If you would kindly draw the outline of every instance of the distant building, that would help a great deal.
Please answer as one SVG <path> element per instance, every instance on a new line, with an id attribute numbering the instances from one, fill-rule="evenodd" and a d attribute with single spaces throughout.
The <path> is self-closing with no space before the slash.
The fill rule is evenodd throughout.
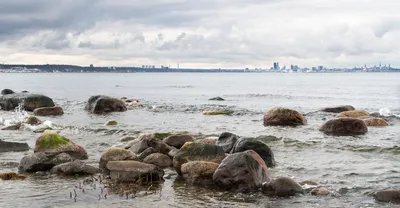
<path id="1" fill-rule="evenodd" d="M 325 68 L 322 66 L 318 66 L 318 70 L 321 71 Z"/>
<path id="2" fill-rule="evenodd" d="M 280 70 L 279 63 L 280 62 L 274 62 L 274 67 L 273 65 L 274 70 Z"/>

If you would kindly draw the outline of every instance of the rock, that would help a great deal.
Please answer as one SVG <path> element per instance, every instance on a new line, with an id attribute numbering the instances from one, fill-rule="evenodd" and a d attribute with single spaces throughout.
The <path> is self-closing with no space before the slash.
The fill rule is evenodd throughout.
<path id="1" fill-rule="evenodd" d="M 367 126 L 381 127 L 385 126 L 389 126 L 389 123 L 385 120 L 381 118 L 371 118 L 367 119 L 363 119 L 363 120 Z"/>
<path id="2" fill-rule="evenodd" d="M 136 154 L 140 154 L 141 153 L 145 150 L 150 147 L 153 147 L 157 152 L 165 154 L 169 154 L 168 153 L 171 149 L 171 147 L 167 145 L 162 141 L 159 140 L 155 138 L 153 134 L 141 134 L 136 141 L 135 139 L 130 149 L 130 150 Z"/>
<path id="3" fill-rule="evenodd" d="M 201 143 L 188 142 L 183 146 L 181 148 L 176 154 L 173 158 L 173 166 L 176 171 L 179 175 L 182 175 L 181 168 L 182 165 L 188 162 L 193 161 L 207 161 L 211 162 L 220 163 L 225 157 L 225 153 L 222 148 L 222 147 L 215 145 L 211 144 Z"/>
<path id="4" fill-rule="evenodd" d="M 111 148 L 107 150 L 101 155 L 101 156 L 99 164 L 99 168 L 106 172 L 107 174 L 108 170 L 106 168 L 107 163 L 110 161 L 117 161 L 132 160 L 136 160 L 137 158 L 137 156 L 132 152 L 128 150 L 117 148 Z"/>
<path id="5" fill-rule="evenodd" d="M 7 152 L 22 151 L 26 151 L 30 149 L 27 143 L 25 143 L 9 142 L 0 140 L 0 152 Z"/>
<path id="6" fill-rule="evenodd" d="M 127 108 L 131 110 L 139 107 L 143 107 L 143 106 L 140 102 L 136 100 L 135 101 L 129 100 L 124 101 L 126 102 L 126 104 Z"/>
<path id="7" fill-rule="evenodd" d="M 122 142 L 127 142 L 132 141 L 136 139 L 136 137 L 132 136 L 124 136 L 126 137 L 122 137 L 122 138 L 118 140 Z"/>
<path id="8" fill-rule="evenodd" d="M 271 195 L 275 195 L 280 197 L 293 196 L 297 194 L 302 194 L 303 190 L 299 183 L 288 177 L 278 177 L 270 182 L 263 184 L 262 189 L 263 192 Z"/>
<path id="9" fill-rule="evenodd" d="M 357 118 L 367 116 L 369 116 L 369 113 L 365 111 L 359 110 L 353 110 L 351 111 L 346 111 L 342 112 L 336 116 L 339 117 L 344 117 Z"/>
<path id="10" fill-rule="evenodd" d="M 314 188 L 311 192 L 311 195 L 321 196 L 325 196 L 330 194 L 331 193 L 327 188 L 323 187 L 316 187 L 318 188 Z"/>
<path id="11" fill-rule="evenodd" d="M 171 158 L 175 157 L 175 155 L 180 151 L 178 149 L 174 148 L 172 149 L 168 152 L 168 156 Z"/>
<path id="12" fill-rule="evenodd" d="M 221 97 L 214 97 L 209 99 L 211 101 L 224 101 L 226 100 Z"/>
<path id="13" fill-rule="evenodd" d="M 21 128 L 21 124 L 19 121 L 18 123 L 3 127 L 3 128 L 0 129 L 2 130 L 19 130 Z"/>
<path id="14" fill-rule="evenodd" d="M 307 180 L 299 182 L 300 185 L 310 185 L 314 186 L 318 185 L 318 183 L 313 181 Z"/>
<path id="15" fill-rule="evenodd" d="M 213 180 L 215 184 L 222 188 L 236 190 L 243 192 L 254 191 L 262 187 L 263 182 L 269 182 L 271 179 L 267 172 L 267 168 L 264 162 L 257 153 L 252 150 L 249 150 L 244 152 L 236 153 L 228 155 L 221 163 L 213 175 Z"/>
<path id="16" fill-rule="evenodd" d="M 225 153 L 230 153 L 230 152 L 236 143 L 239 138 L 240 138 L 239 136 L 232 133 L 227 132 L 223 132 L 218 138 L 216 144 L 217 145 L 222 147 Z"/>
<path id="17" fill-rule="evenodd" d="M 60 116 L 64 114 L 64 112 L 62 108 L 58 106 L 54 106 L 56 107 L 46 107 L 38 108 L 33 111 L 33 114 L 37 116 Z"/>
<path id="18" fill-rule="evenodd" d="M 344 106 L 339 106 L 329 107 L 321 109 L 321 111 L 325 112 L 336 113 L 340 113 L 346 111 L 351 111 L 356 109 L 353 106 L 349 105 L 342 105 Z"/>
<path id="19" fill-rule="evenodd" d="M 1 95 L 3 95 L 14 94 L 15 92 L 13 90 L 9 89 L 4 89 L 1 91 Z"/>
<path id="20" fill-rule="evenodd" d="M 396 204 L 400 204 L 400 189 L 387 189 L 389 190 L 384 190 L 376 192 L 375 192 L 372 194 L 375 200 L 384 202 L 388 202 Z"/>
<path id="21" fill-rule="evenodd" d="M 172 165 L 172 161 L 170 157 L 164 154 L 158 153 L 154 153 L 144 158 L 143 161 L 144 163 L 156 165 L 156 166 L 165 169 L 163 168 L 171 167 Z"/>
<path id="22" fill-rule="evenodd" d="M 127 100 L 129 98 L 125 97 L 122 97 L 119 99 L 123 100 Z"/>
<path id="23" fill-rule="evenodd" d="M 154 133 L 152 136 L 157 139 L 163 140 L 161 139 L 163 139 L 173 135 L 177 135 L 176 134 L 170 133 Z"/>
<path id="24" fill-rule="evenodd" d="M 305 125 L 307 122 L 304 116 L 298 112 L 297 111 L 285 108 L 274 108 L 265 113 L 264 118 L 264 125 L 267 126 L 293 126 L 293 127 L 301 125 Z"/>
<path id="25" fill-rule="evenodd" d="M 0 179 L 3 180 L 23 180 L 27 178 L 27 176 L 16 174 L 18 173 L 12 172 L 8 172 L 10 173 L 0 173 Z"/>
<path id="26" fill-rule="evenodd" d="M 26 123 L 30 125 L 34 126 L 38 125 L 42 123 L 42 121 L 40 121 L 37 117 L 33 116 L 29 116 L 25 121 L 25 123 Z"/>
<path id="27" fill-rule="evenodd" d="M 30 92 L 26 90 L 22 90 L 24 91 L 21 91 L 21 93 L 28 93 Z"/>
<path id="28" fill-rule="evenodd" d="M 231 115 L 235 112 L 231 110 L 213 110 L 211 111 L 203 111 L 203 115 Z"/>
<path id="29" fill-rule="evenodd" d="M 243 151 L 250 150 L 254 150 L 263 160 L 268 167 L 273 167 L 276 165 L 273 152 L 272 151 L 265 143 L 256 139 L 252 138 L 240 138 L 236 143 L 231 152 L 232 153 L 245 152 Z"/>
<path id="30" fill-rule="evenodd" d="M 213 175 L 219 165 L 218 163 L 203 161 L 192 161 L 182 165 L 181 168 L 183 178 L 188 182 L 194 184 L 202 184 L 200 185 L 212 184 Z"/>
<path id="31" fill-rule="evenodd" d="M 33 132 L 36 133 L 44 133 L 46 131 L 53 130 L 53 128 L 46 126 L 44 127 L 42 127 L 34 130 Z"/>
<path id="32" fill-rule="evenodd" d="M 119 100 L 115 98 L 108 97 L 108 96 L 97 95 L 89 98 L 87 105 L 85 106 L 85 110 L 95 114 L 101 114 L 113 112 L 122 112 L 127 111 L 127 109 L 123 101 Z"/>
<path id="33" fill-rule="evenodd" d="M 13 110 L 19 106 L 22 102 L 22 108 L 27 111 L 33 111 L 37 108 L 46 107 L 54 107 L 54 103 L 52 99 L 46 96 L 42 95 L 26 93 L 14 93 L 16 94 L 11 94 L 0 96 L 0 108 L 3 110 L 9 111 Z"/>
<path id="34" fill-rule="evenodd" d="M 192 136 L 188 135 L 173 135 L 163 139 L 163 141 L 164 143 L 170 146 L 172 146 L 179 149 L 187 142 L 193 142 L 194 140 L 194 138 Z"/>
<path id="35" fill-rule="evenodd" d="M 201 143 L 216 144 L 218 137 L 208 137 L 206 138 L 200 139 L 195 142 L 197 142 Z"/>
<path id="36" fill-rule="evenodd" d="M 140 179 L 148 181 L 159 181 L 163 180 L 164 171 L 156 166 L 155 165 L 134 161 L 111 161 L 107 163 L 107 167 L 110 171 L 110 175 L 111 179 L 120 182 L 136 182 Z"/>
<path id="37" fill-rule="evenodd" d="M 139 161 L 141 161 L 147 157 L 148 156 L 152 154 L 157 153 L 157 150 L 155 148 L 151 147 L 148 148 L 144 151 L 139 154 L 137 158 L 138 158 Z"/>
<path id="38" fill-rule="evenodd" d="M 63 153 L 55 155 L 56 154 L 47 154 L 43 152 L 39 152 L 31 155 L 26 156 L 22 158 L 18 168 L 20 173 L 30 172 L 45 171 L 49 170 L 55 166 L 63 163 L 70 162 L 73 160 L 69 154 Z"/>
<path id="39" fill-rule="evenodd" d="M 104 125 L 109 126 L 114 126 L 118 125 L 118 122 L 114 120 L 110 120 L 112 121 L 109 121 Z"/>
<path id="40" fill-rule="evenodd" d="M 82 147 L 73 143 L 73 142 L 66 138 L 57 134 L 58 133 L 52 132 L 44 132 L 36 141 L 34 151 L 34 153 L 41 152 L 52 154 L 66 153 L 70 155 L 71 157 L 75 159 L 79 159 L 83 160 L 88 159 L 88 156 L 86 150 Z"/>
<path id="41" fill-rule="evenodd" d="M 366 125 L 362 120 L 354 118 L 338 118 L 327 121 L 319 130 L 321 131 L 328 135 L 341 136 L 353 136 L 366 134 L 368 131 L 368 129 Z"/>
<path id="42" fill-rule="evenodd" d="M 65 176 L 84 175 L 91 175 L 96 174 L 101 172 L 102 171 L 98 168 L 96 168 L 86 164 L 85 162 L 78 160 L 74 160 L 74 161 L 57 165 L 52 168 L 50 172 L 54 174 L 65 175 Z"/>

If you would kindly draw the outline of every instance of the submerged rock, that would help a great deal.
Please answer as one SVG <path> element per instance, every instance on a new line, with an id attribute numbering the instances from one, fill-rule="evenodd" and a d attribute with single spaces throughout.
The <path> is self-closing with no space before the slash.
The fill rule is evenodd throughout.
<path id="1" fill-rule="evenodd" d="M 341 136 L 350 136 L 363 135 L 367 133 L 368 129 L 366 125 L 362 120 L 355 118 L 338 118 L 327 121 L 319 130 L 321 131 L 328 135 Z"/>
<path id="2" fill-rule="evenodd" d="M 363 119 L 363 120 L 367 126 L 381 127 L 388 126 L 389 126 L 389 123 L 385 120 L 381 118 L 371 118 L 367 119 Z"/>
<path id="3" fill-rule="evenodd" d="M 62 108 L 58 106 L 54 106 L 56 107 L 46 107 L 38 108 L 33 111 L 33 114 L 37 116 L 60 116 L 64 114 L 64 112 Z"/>
<path id="4" fill-rule="evenodd" d="M 326 112 L 336 113 L 340 113 L 346 111 L 351 111 L 356 109 L 353 106 L 349 105 L 342 105 L 344 106 L 339 106 L 329 107 L 321 109 L 321 111 Z"/>
<path id="5" fill-rule="evenodd" d="M 21 124 L 19 121 L 18 123 L 9 125 L 10 126 L 6 126 L 2 128 L 0 129 L 2 130 L 19 130 L 21 128 Z"/>
<path id="6" fill-rule="evenodd" d="M 267 183 L 263 184 L 262 189 L 263 192 L 270 195 L 274 195 L 282 197 L 288 196 L 292 196 L 298 194 L 302 194 L 303 192 L 301 185 L 292 179 L 288 177 L 279 177 Z"/>
<path id="7" fill-rule="evenodd" d="M 172 165 L 172 161 L 170 157 L 164 154 L 158 153 L 153 153 L 143 159 L 143 161 L 144 163 L 156 165 L 156 166 L 165 169 L 163 168 L 171 167 Z"/>
<path id="8" fill-rule="evenodd" d="M 34 154 L 23 157 L 20 162 L 18 169 L 20 173 L 31 172 L 43 171 L 47 171 L 54 167 L 55 166 L 64 163 L 70 162 L 73 160 L 70 155 L 66 154 L 67 153 L 55 154 L 47 154 L 43 152 L 39 152 Z"/>
<path id="9" fill-rule="evenodd" d="M 242 138 L 237 141 L 237 142 L 230 153 L 234 153 L 243 152 L 247 150 L 252 150 L 256 152 L 264 161 L 267 166 L 269 167 L 273 167 L 276 165 L 273 152 L 272 151 L 265 143 L 256 139 L 252 138 Z"/>
<path id="10" fill-rule="evenodd" d="M 235 112 L 231 110 L 211 110 L 209 111 L 203 111 L 203 115 L 231 115 Z"/>
<path id="11" fill-rule="evenodd" d="M 181 168 L 182 165 L 188 162 L 193 161 L 207 161 L 211 162 L 220 163 L 225 157 L 225 153 L 222 148 L 222 147 L 215 145 L 211 144 L 201 143 L 187 142 L 176 154 L 173 158 L 173 166 L 179 175 L 182 175 Z"/>
<path id="12" fill-rule="evenodd" d="M 5 152 L 22 151 L 26 151 L 30 149 L 27 143 L 9 142 L 0 140 L 0 152 Z"/>
<path id="13" fill-rule="evenodd" d="M 191 136 L 189 135 L 173 135 L 163 139 L 163 141 L 164 143 L 170 146 L 172 146 L 178 149 L 179 149 L 187 142 L 193 142 L 194 140 L 195 139 Z"/>
<path id="14" fill-rule="evenodd" d="M 41 120 L 34 116 L 29 116 L 25 121 L 25 123 L 30 125 L 35 126 L 41 124 L 42 122 Z"/>
<path id="15" fill-rule="evenodd" d="M 14 172 L 10 172 L 8 173 L 0 173 L 0 179 L 3 180 L 23 180 L 27 178 L 27 176 L 21 175 Z"/>
<path id="16" fill-rule="evenodd" d="M 126 137 L 122 137 L 122 138 L 118 140 L 122 142 L 127 142 L 132 141 L 136 139 L 136 137 L 132 136 L 124 136 Z"/>
<path id="17" fill-rule="evenodd" d="M 369 116 L 369 113 L 365 111 L 359 110 L 353 110 L 351 111 L 346 111 L 342 112 L 336 116 L 339 117 L 344 117 L 357 118 L 367 116 Z"/>
<path id="18" fill-rule="evenodd" d="M 107 173 L 108 171 L 106 167 L 107 163 L 110 161 L 117 161 L 132 160 L 136 160 L 137 158 L 137 157 L 134 153 L 130 151 L 125 149 L 115 148 L 111 148 L 107 150 L 101 155 L 101 157 L 99 163 L 99 168 L 106 172 Z"/>
<path id="19" fill-rule="evenodd" d="M 85 162 L 78 160 L 74 160 L 74 161 L 57 165 L 52 168 L 50 172 L 54 174 L 64 175 L 68 176 L 81 175 L 91 175 L 96 174 L 101 172 L 102 171 L 98 168 L 96 168 L 86 164 Z"/>
<path id="20" fill-rule="evenodd" d="M 396 204 L 400 204 L 400 189 L 388 189 L 390 190 L 386 190 L 378 191 L 372 194 L 375 200 L 384 202 L 388 202 Z"/>
<path id="21" fill-rule="evenodd" d="M 109 121 L 104 125 L 109 126 L 114 126 L 118 125 L 118 122 L 114 120 L 110 120 L 112 121 Z"/>
<path id="22" fill-rule="evenodd" d="M 160 168 L 154 165 L 135 161 L 111 161 L 107 163 L 107 167 L 110 171 L 110 175 L 111 179 L 120 182 L 136 182 L 140 179 L 150 182 L 153 181 L 159 181 L 163 180 L 164 171 Z"/>
<path id="23" fill-rule="evenodd" d="M 240 137 L 239 136 L 232 133 L 227 132 L 223 132 L 218 138 L 216 142 L 216 145 L 221 146 L 223 149 L 225 153 L 230 153 L 232 149 L 236 143 L 237 141 Z"/>
<path id="24" fill-rule="evenodd" d="M 213 182 L 213 175 L 217 168 L 218 168 L 219 164 L 217 163 L 205 161 L 192 161 L 182 165 L 181 168 L 183 178 L 188 182 L 194 184 L 199 184 L 203 185 L 212 184 Z"/>
<path id="25" fill-rule="evenodd" d="M 271 179 L 267 172 L 267 167 L 264 162 L 256 152 L 252 150 L 249 150 L 244 152 L 236 153 L 228 155 L 221 163 L 213 175 L 213 180 L 219 187 L 227 189 L 236 190 L 242 192 L 255 191 L 262 187 L 262 183 L 271 181 Z"/>
<path id="26" fill-rule="evenodd" d="M 3 95 L 14 94 L 15 92 L 13 90 L 9 89 L 4 89 L 1 91 L 1 95 Z"/>
<path id="27" fill-rule="evenodd" d="M 208 99 L 211 101 L 225 101 L 225 99 L 221 97 L 217 96 L 219 97 L 215 97 Z"/>
<path id="28" fill-rule="evenodd" d="M 166 144 L 162 141 L 159 140 L 155 138 L 153 134 L 141 134 L 138 138 L 138 139 L 133 141 L 130 150 L 136 154 L 139 154 L 150 147 L 153 147 L 156 151 L 157 152 L 165 154 L 169 154 L 168 153 L 171 149 L 171 147 Z"/>
<path id="29" fill-rule="evenodd" d="M 45 107 L 54 107 L 54 103 L 52 99 L 46 96 L 42 95 L 26 93 L 14 93 L 16 94 L 11 94 L 0 96 L 0 109 L 8 111 L 14 110 L 16 108 L 21 104 L 22 104 L 22 108 L 27 111 L 33 111 L 38 108 Z"/>
<path id="30" fill-rule="evenodd" d="M 88 102 L 85 107 L 85 110 L 95 114 L 101 114 L 113 112 L 122 112 L 127 111 L 127 108 L 124 102 L 118 99 L 109 97 L 107 96 L 97 95 L 89 98 Z"/>
<path id="31" fill-rule="evenodd" d="M 285 108 L 274 108 L 265 113 L 264 118 L 264 125 L 267 126 L 294 126 L 305 125 L 307 122 L 304 116 L 298 112 L 297 111 Z"/>

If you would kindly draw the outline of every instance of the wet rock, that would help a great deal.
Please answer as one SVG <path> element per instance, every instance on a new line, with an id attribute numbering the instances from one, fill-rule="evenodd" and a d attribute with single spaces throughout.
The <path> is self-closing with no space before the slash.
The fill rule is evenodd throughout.
<path id="1" fill-rule="evenodd" d="M 52 168 L 50 172 L 54 174 L 65 175 L 65 176 L 84 175 L 91 175 L 96 174 L 101 172 L 102 171 L 98 168 L 96 168 L 86 164 L 85 162 L 78 160 L 74 160 L 74 161 L 57 165 Z"/>
<path id="2" fill-rule="evenodd" d="M 43 122 L 36 117 L 34 116 L 29 116 L 25 121 L 25 123 L 30 124 L 28 125 L 36 126 L 42 123 Z"/>
<path id="3" fill-rule="evenodd" d="M 87 105 L 85 106 L 85 110 L 95 114 L 101 114 L 113 112 L 121 112 L 128 111 L 124 102 L 118 99 L 109 97 L 107 96 L 97 95 L 89 98 Z"/>
<path id="4" fill-rule="evenodd" d="M 83 160 L 88 159 L 88 155 L 85 149 L 82 147 L 73 143 L 73 142 L 66 138 L 54 132 L 44 132 L 36 141 L 34 151 L 34 153 L 41 152 L 52 154 L 66 153 L 69 154 L 72 158 L 79 159 Z"/>
<path id="5" fill-rule="evenodd" d="M 118 140 L 122 142 L 127 142 L 132 141 L 136 139 L 136 137 L 132 136 L 124 136 L 126 137 L 122 137 L 122 138 Z"/>
<path id="6" fill-rule="evenodd" d="M 171 133 L 154 133 L 152 136 L 157 139 L 161 140 L 170 136 L 175 135 L 177 134 Z"/>
<path id="7" fill-rule="evenodd" d="M 192 136 L 188 135 L 173 135 L 163 139 L 163 141 L 164 143 L 170 146 L 172 146 L 179 149 L 187 142 L 193 142 L 194 140 L 194 138 Z"/>
<path id="8" fill-rule="evenodd" d="M 203 115 L 231 115 L 235 112 L 231 110 L 211 110 L 209 111 L 203 111 Z"/>
<path id="9" fill-rule="evenodd" d="M 225 101 L 225 99 L 221 97 L 214 97 L 212 98 L 208 99 L 211 101 Z"/>
<path id="10" fill-rule="evenodd" d="M 131 101 L 133 100 L 127 100 L 126 103 L 127 108 L 131 110 L 136 108 L 143 107 L 143 105 L 137 100 Z"/>
<path id="11" fill-rule="evenodd" d="M 354 118 L 338 118 L 327 121 L 319 130 L 321 131 L 328 135 L 341 136 L 353 136 L 366 134 L 368 131 L 368 129 L 366 125 L 362 120 Z"/>
<path id="12" fill-rule="evenodd" d="M 271 181 L 271 179 L 267 172 L 267 168 L 264 162 L 256 152 L 252 150 L 249 150 L 244 152 L 236 153 L 228 155 L 221 163 L 213 175 L 213 180 L 215 184 L 222 188 L 236 190 L 243 192 L 254 191 L 262 187 L 262 183 Z"/>
<path id="13" fill-rule="evenodd" d="M 225 157 L 225 153 L 222 148 L 222 147 L 215 145 L 211 144 L 201 143 L 187 142 L 176 154 L 173 158 L 173 166 L 179 175 L 182 175 L 181 168 L 182 165 L 188 162 L 193 161 L 207 161 L 211 162 L 220 163 Z"/>
<path id="14" fill-rule="evenodd" d="M 21 91 L 21 93 L 28 93 L 30 92 L 26 90 L 22 90 L 24 91 Z"/>
<path id="15" fill-rule="evenodd" d="M 144 163 L 156 165 L 157 167 L 164 168 L 171 167 L 172 165 L 172 161 L 170 157 L 164 154 L 158 153 L 154 153 L 144 158 L 143 161 Z"/>
<path id="16" fill-rule="evenodd" d="M 2 128 L 0 129 L 2 130 L 19 130 L 21 128 L 21 124 L 19 121 L 18 123 L 9 125 L 10 126 L 6 126 Z"/>
<path id="17" fill-rule="evenodd" d="M 389 123 L 385 120 L 381 118 L 371 118 L 367 119 L 363 119 L 363 120 L 367 126 L 379 127 L 388 126 L 389 126 Z"/>
<path id="18" fill-rule="evenodd" d="M 139 154 L 137 158 L 138 158 L 138 160 L 142 161 L 143 159 L 152 154 L 157 153 L 157 150 L 155 148 L 151 147 L 147 148 L 146 150 Z"/>
<path id="19" fill-rule="evenodd" d="M 14 172 L 10 172 L 8 173 L 0 173 L 0 179 L 3 180 L 23 180 L 27 178 L 27 176 L 21 175 Z"/>
<path id="20" fill-rule="evenodd" d="M 300 185 L 310 185 L 314 186 L 318 185 L 318 183 L 313 181 L 307 180 L 299 182 Z"/>
<path id="21" fill-rule="evenodd" d="M 122 97 L 119 99 L 123 100 L 127 100 L 129 98 L 125 97 Z"/>
<path id="22" fill-rule="evenodd" d="M 185 180 L 186 181 L 193 184 L 199 184 L 203 185 L 212 184 L 213 175 L 219 165 L 218 163 L 203 161 L 193 161 L 186 163 L 181 166 L 182 175 Z"/>
<path id="23" fill-rule="evenodd" d="M 222 147 L 225 153 L 230 153 L 232 149 L 236 143 L 239 138 L 240 138 L 239 136 L 232 133 L 227 132 L 223 132 L 218 138 L 216 144 L 217 145 Z"/>
<path id="24" fill-rule="evenodd" d="M 311 195 L 320 196 L 325 196 L 331 194 L 331 193 L 327 188 L 323 187 L 317 187 L 318 188 L 314 188 L 312 191 L 311 189 Z"/>
<path id="25" fill-rule="evenodd" d="M 27 143 L 25 143 L 9 142 L 0 140 L 0 152 L 7 152 L 22 151 L 26 151 L 30 149 Z"/>
<path id="26" fill-rule="evenodd" d="M 147 181 L 158 181 L 163 180 L 164 171 L 160 168 L 154 165 L 135 161 L 111 161 L 107 163 L 107 167 L 110 171 L 110 175 L 111 179 L 120 182 L 136 182 L 140 179 Z"/>
<path id="27" fill-rule="evenodd" d="M 136 154 L 140 154 L 141 153 L 145 150 L 150 147 L 153 147 L 157 152 L 165 154 L 169 154 L 168 153 L 171 149 L 171 147 L 166 144 L 162 141 L 159 140 L 155 138 L 153 134 L 141 134 L 136 141 L 135 139 L 130 149 L 130 150 Z"/>
<path id="28" fill-rule="evenodd" d="M 274 108 L 265 113 L 264 118 L 264 125 L 267 126 L 294 126 L 305 125 L 307 122 L 304 116 L 298 112 L 297 111 L 285 108 Z"/>
<path id="29" fill-rule="evenodd" d="M 31 172 L 43 171 L 47 171 L 54 167 L 55 166 L 64 163 L 70 162 L 73 160 L 69 154 L 63 153 L 55 155 L 56 154 L 47 154 L 43 152 L 39 152 L 34 154 L 23 157 L 21 160 L 18 168 L 20 173 Z"/>
<path id="30" fill-rule="evenodd" d="M 200 139 L 195 142 L 197 142 L 201 143 L 216 144 L 216 143 L 218 139 L 218 137 L 205 137 L 207 138 Z"/>
<path id="31" fill-rule="evenodd" d="M 172 149 L 168 152 L 168 156 L 171 158 L 172 158 L 180 151 L 178 149 L 174 148 Z"/>
<path id="32" fill-rule="evenodd" d="M 303 190 L 299 183 L 298 183 L 292 179 L 287 177 L 279 177 L 267 183 L 263 184 L 262 189 L 263 192 L 270 195 L 274 195 L 282 197 L 288 196 L 292 196 L 298 194 L 302 194 Z"/>
<path id="33" fill-rule="evenodd" d="M 112 121 L 109 121 L 104 125 L 109 126 L 114 126 L 118 125 L 118 122 L 114 120 L 110 120 Z"/>
<path id="34" fill-rule="evenodd" d="M 4 89 L 1 91 L 1 95 L 3 95 L 14 94 L 15 92 L 13 90 L 9 89 Z"/>
<path id="35" fill-rule="evenodd" d="M 346 111 L 342 112 L 336 116 L 339 117 L 344 117 L 357 118 L 367 116 L 369 116 L 369 113 L 365 111 L 359 110 L 353 110 L 351 111 Z"/>
<path id="36" fill-rule="evenodd" d="M 9 111 L 13 110 L 19 106 L 22 102 L 22 108 L 27 111 L 33 111 L 37 108 L 46 107 L 54 107 L 54 103 L 52 99 L 46 96 L 42 95 L 26 93 L 14 93 L 16 94 L 11 94 L 0 96 L 0 108 L 3 110 Z"/>
<path id="37" fill-rule="evenodd" d="M 263 160 L 268 167 L 273 167 L 276 165 L 273 152 L 272 151 L 265 143 L 256 139 L 252 138 L 240 138 L 236 143 L 231 152 L 232 153 L 245 152 L 243 151 L 250 150 L 254 150 Z"/>
<path id="38" fill-rule="evenodd" d="M 101 156 L 99 164 L 99 168 L 103 170 L 103 171 L 107 173 L 108 171 L 106 168 L 107 163 L 110 161 L 117 161 L 132 160 L 136 160 L 137 158 L 137 157 L 134 153 L 130 151 L 125 149 L 115 148 L 111 148 L 107 150 L 101 155 Z"/>
<path id="39" fill-rule="evenodd" d="M 390 190 L 386 190 L 378 191 L 372 194 L 375 200 L 379 201 L 392 203 L 396 204 L 400 204 L 400 189 L 388 189 Z"/>
<path id="40" fill-rule="evenodd" d="M 344 106 L 339 106 L 329 107 L 321 109 L 321 111 L 325 112 L 336 113 L 340 113 L 346 111 L 351 111 L 356 109 L 353 106 L 349 105 L 342 105 Z"/>
<path id="41" fill-rule="evenodd" d="M 36 133 L 44 133 L 46 131 L 53 130 L 53 128 L 46 126 L 47 127 L 42 127 L 34 130 L 33 132 Z"/>
<path id="42" fill-rule="evenodd" d="M 36 116 L 60 116 L 64 114 L 64 112 L 62 108 L 58 106 L 54 106 L 56 107 L 46 107 L 38 108 L 33 111 L 33 114 Z"/>

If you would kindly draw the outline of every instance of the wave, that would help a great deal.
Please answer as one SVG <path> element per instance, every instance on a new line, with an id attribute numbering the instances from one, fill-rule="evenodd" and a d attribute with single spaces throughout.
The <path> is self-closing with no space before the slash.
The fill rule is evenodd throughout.
<path id="1" fill-rule="evenodd" d="M 339 148 L 339 149 L 353 151 L 353 152 L 357 152 L 376 153 L 384 153 L 397 155 L 400 154 L 400 147 L 395 145 L 396 146 L 388 147 L 371 146 L 359 145 L 348 145 L 344 146 Z"/>

